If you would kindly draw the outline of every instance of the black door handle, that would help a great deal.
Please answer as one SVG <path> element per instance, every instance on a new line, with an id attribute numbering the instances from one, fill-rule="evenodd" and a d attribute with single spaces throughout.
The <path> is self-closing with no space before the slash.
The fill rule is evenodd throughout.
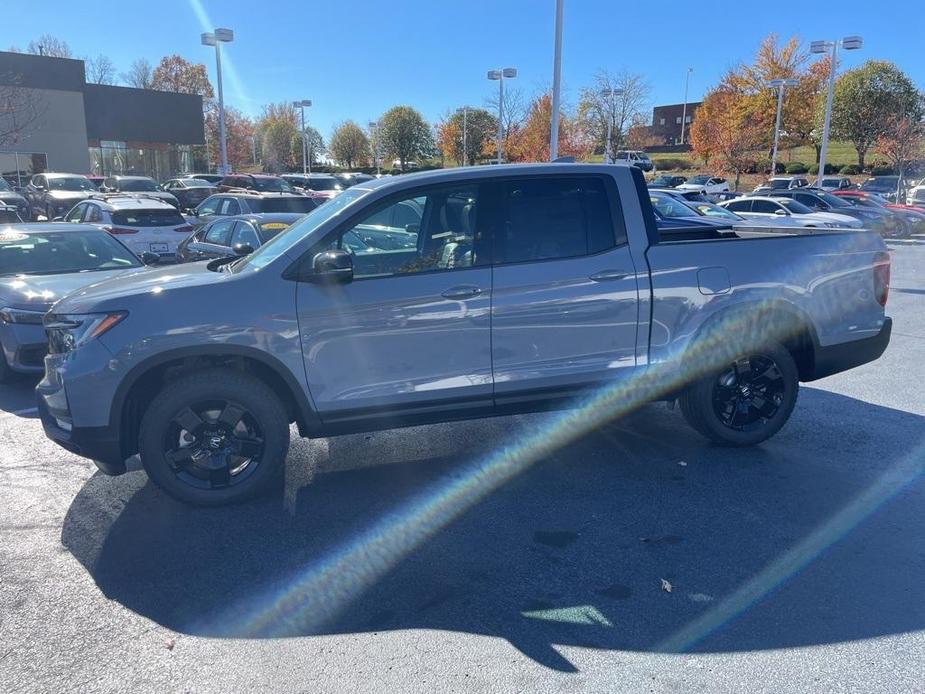
<path id="1" fill-rule="evenodd" d="M 448 299 L 463 299 L 472 298 L 479 295 L 482 291 L 479 287 L 463 285 L 450 288 L 441 293 L 441 296 Z"/>
<path id="2" fill-rule="evenodd" d="M 602 270 L 590 276 L 590 279 L 597 282 L 606 281 L 615 281 L 624 279 L 628 277 L 629 273 L 617 270 Z"/>

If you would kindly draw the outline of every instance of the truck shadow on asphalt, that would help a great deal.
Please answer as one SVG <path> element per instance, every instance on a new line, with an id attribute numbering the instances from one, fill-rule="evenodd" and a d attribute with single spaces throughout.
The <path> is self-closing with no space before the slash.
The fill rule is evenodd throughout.
<path id="1" fill-rule="evenodd" d="M 289 503 L 274 499 L 213 510 L 187 508 L 167 498 L 138 471 L 114 479 L 96 475 L 79 492 L 63 521 L 62 540 L 107 597 L 173 631 L 204 636 L 264 638 L 409 629 L 448 630 L 504 638 L 533 660 L 566 673 L 576 669 L 555 645 L 617 650 L 723 652 L 807 646 L 877 637 L 925 628 L 925 528 L 923 522 L 925 418 L 812 388 L 804 388 L 792 421 L 775 439 L 756 449 L 736 450 L 713 447 L 689 431 L 678 414 L 653 404 L 550 455 L 467 510 L 364 585 L 364 567 L 390 551 L 389 532 L 408 528 L 395 521 L 360 544 L 363 530 L 387 518 L 399 518 L 421 491 L 456 483 L 465 463 L 517 438 L 532 418 L 506 418 L 301 443 L 290 457 Z M 356 550 L 355 561 L 322 583 L 306 582 L 337 565 L 317 560 L 343 549 Z M 326 472 L 305 485 L 315 469 Z M 434 506 L 447 501 L 434 493 Z"/>

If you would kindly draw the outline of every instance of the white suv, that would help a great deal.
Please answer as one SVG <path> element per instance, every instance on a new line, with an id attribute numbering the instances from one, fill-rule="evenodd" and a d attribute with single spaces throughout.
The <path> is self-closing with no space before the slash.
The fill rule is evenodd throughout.
<path id="1" fill-rule="evenodd" d="M 123 194 L 95 195 L 78 204 L 64 217 L 64 221 L 90 224 L 118 237 L 132 252 L 141 257 L 145 254 L 156 254 L 163 261 L 173 262 L 176 258 L 177 245 L 195 230 L 173 205 L 158 199 L 141 195 Z"/>
<path id="2" fill-rule="evenodd" d="M 618 162 L 624 162 L 636 167 L 646 172 L 653 171 L 654 165 L 648 155 L 641 151 L 619 150 L 613 159 Z"/>
<path id="3" fill-rule="evenodd" d="M 912 206 L 925 207 L 925 184 L 919 184 L 908 191 L 906 204 Z"/>

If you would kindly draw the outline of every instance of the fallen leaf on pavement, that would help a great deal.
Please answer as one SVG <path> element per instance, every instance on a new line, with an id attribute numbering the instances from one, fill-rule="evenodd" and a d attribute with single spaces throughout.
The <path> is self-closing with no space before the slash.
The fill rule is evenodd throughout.
<path id="1" fill-rule="evenodd" d="M 175 640 L 171 638 L 169 638 L 164 640 L 164 647 L 168 650 L 173 650 L 173 649 L 175 645 Z"/>
<path id="2" fill-rule="evenodd" d="M 668 592 L 672 592 L 673 588 L 672 584 L 668 581 L 662 577 L 661 582 L 661 587 L 663 591 Z"/>

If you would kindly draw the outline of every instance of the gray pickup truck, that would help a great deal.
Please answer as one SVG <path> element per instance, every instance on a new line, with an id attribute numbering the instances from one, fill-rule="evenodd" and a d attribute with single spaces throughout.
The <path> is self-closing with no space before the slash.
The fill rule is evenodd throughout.
<path id="1" fill-rule="evenodd" d="M 726 445 L 753 445 L 777 433 L 793 411 L 800 381 L 810 381 L 876 359 L 888 345 L 892 321 L 885 317 L 890 261 L 881 237 L 863 231 L 805 235 L 696 228 L 659 232 L 642 175 L 635 167 L 559 164 L 460 168 L 360 183 L 327 202 L 249 256 L 138 271 L 82 289 L 56 303 L 45 319 L 50 351 L 37 394 L 46 435 L 71 451 L 93 459 L 107 475 L 125 472 L 125 460 L 137 452 L 150 478 L 178 500 L 207 505 L 236 501 L 272 487 L 280 481 L 293 421 L 302 436 L 318 437 L 401 426 L 568 407 L 589 401 L 616 416 L 646 401 L 678 402 L 685 420 L 708 438 Z M 397 218 L 416 244 L 381 247 L 376 242 Z"/>

